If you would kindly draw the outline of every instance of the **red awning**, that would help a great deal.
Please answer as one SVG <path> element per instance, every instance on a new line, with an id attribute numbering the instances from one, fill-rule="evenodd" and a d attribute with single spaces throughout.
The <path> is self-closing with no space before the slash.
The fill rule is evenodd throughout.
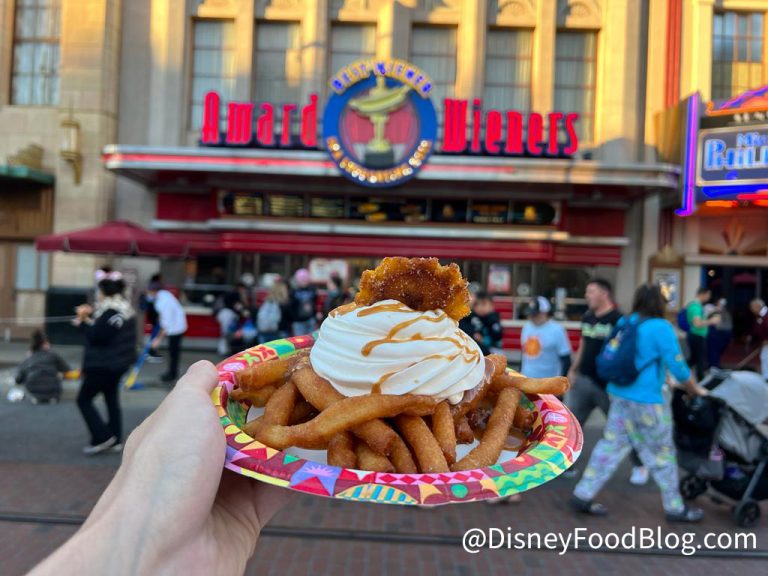
<path id="1" fill-rule="evenodd" d="M 621 246 L 564 246 L 548 241 L 488 240 L 387 237 L 383 236 L 308 234 L 294 234 L 263 232 L 167 232 L 168 236 L 188 244 L 192 254 L 224 252 L 248 252 L 282 254 L 303 254 L 322 257 L 346 257 L 365 256 L 377 258 L 386 256 L 435 257 L 447 259 L 469 259 L 502 262 L 538 262 L 590 266 L 598 265 L 617 266 L 621 263 Z"/>
<path id="2" fill-rule="evenodd" d="M 187 246 L 185 242 L 162 235 L 146 229 L 127 221 L 112 221 L 97 227 L 38 237 L 35 248 L 40 251 L 60 251 L 77 253 L 159 257 L 185 257 L 187 253 Z"/>

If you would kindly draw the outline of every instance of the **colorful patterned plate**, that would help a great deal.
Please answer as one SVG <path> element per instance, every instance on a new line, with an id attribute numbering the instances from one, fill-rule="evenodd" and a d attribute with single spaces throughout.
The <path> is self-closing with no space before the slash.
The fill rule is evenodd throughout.
<path id="1" fill-rule="evenodd" d="M 255 410 L 243 403 L 230 400 L 228 396 L 234 384 L 234 373 L 256 363 L 291 354 L 300 349 L 313 346 L 314 337 L 309 335 L 275 341 L 249 349 L 221 363 L 218 368 L 220 383 L 211 395 L 226 433 L 227 445 L 226 467 L 236 472 L 266 482 L 303 492 L 341 499 L 395 504 L 432 505 L 471 501 L 506 496 L 525 491 L 550 481 L 562 473 L 576 461 L 582 449 L 582 432 L 578 423 L 566 407 L 553 396 L 545 395 L 526 400 L 538 413 L 533 428 L 518 452 L 503 452 L 498 463 L 489 467 L 468 471 L 431 474 L 405 474 L 369 472 L 336 467 L 326 464 L 325 451 L 290 449 L 279 451 L 264 445 L 244 433 L 241 428 Z M 472 447 L 459 445 L 459 458 Z"/>

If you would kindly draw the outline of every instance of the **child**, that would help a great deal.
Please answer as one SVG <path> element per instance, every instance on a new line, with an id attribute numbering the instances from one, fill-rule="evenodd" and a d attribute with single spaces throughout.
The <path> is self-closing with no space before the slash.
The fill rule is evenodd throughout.
<path id="1" fill-rule="evenodd" d="M 477 341 L 484 355 L 500 351 L 502 341 L 502 329 L 499 315 L 495 310 L 493 301 L 489 294 L 483 291 L 478 291 L 473 298 L 471 314 L 460 322 L 460 328 Z"/>
<path id="2" fill-rule="evenodd" d="M 16 384 L 24 385 L 29 394 L 33 404 L 44 403 L 57 403 L 60 399 L 62 390 L 61 375 L 69 371 L 70 367 L 59 355 L 50 350 L 50 345 L 44 333 L 38 330 L 32 334 L 30 353 L 20 366 L 16 376 Z"/>

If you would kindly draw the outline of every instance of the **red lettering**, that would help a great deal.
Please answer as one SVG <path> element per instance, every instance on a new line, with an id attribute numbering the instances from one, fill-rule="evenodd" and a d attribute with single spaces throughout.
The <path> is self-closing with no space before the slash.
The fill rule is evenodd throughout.
<path id="1" fill-rule="evenodd" d="M 467 121 L 466 117 L 468 102 L 464 100 L 444 99 L 444 109 L 443 144 L 442 151 L 460 153 L 465 151 L 467 143 L 466 126 Z"/>
<path id="2" fill-rule="evenodd" d="M 480 133 L 482 122 L 481 114 L 482 112 L 482 104 L 480 99 L 475 99 L 473 102 L 473 123 L 472 130 L 471 151 L 475 153 L 481 153 L 480 142 Z"/>
<path id="3" fill-rule="evenodd" d="M 201 130 L 201 144 L 219 144 L 220 140 L 219 124 L 220 104 L 220 98 L 218 93 L 212 91 L 207 93 L 204 97 L 203 108 L 203 120 Z"/>
<path id="4" fill-rule="evenodd" d="M 260 107 L 261 114 L 257 121 L 257 140 L 260 145 L 265 146 L 274 146 L 274 105 L 267 103 L 262 103 Z"/>
<path id="5" fill-rule="evenodd" d="M 285 104 L 283 107 L 282 126 L 281 145 L 288 147 L 291 143 L 291 120 L 292 112 L 298 107 L 294 104 Z"/>
<path id="6" fill-rule="evenodd" d="M 523 153 L 523 143 L 522 139 L 523 133 L 523 117 L 521 113 L 517 111 L 507 111 L 506 115 L 507 119 L 507 139 L 505 147 L 505 153 L 518 155 Z"/>
<path id="7" fill-rule="evenodd" d="M 302 113 L 301 140 L 302 144 L 307 147 L 316 147 L 317 143 L 317 104 L 318 98 L 317 94 L 310 94 L 310 103 L 303 108 Z"/>
<path id="8" fill-rule="evenodd" d="M 568 143 L 563 150 L 566 155 L 573 155 L 578 149 L 578 136 L 574 124 L 579 117 L 579 113 L 568 113 L 565 118 L 565 122 L 566 132 L 568 136 Z"/>
<path id="9" fill-rule="evenodd" d="M 559 122 L 563 118 L 563 114 L 559 112 L 554 112 L 549 114 L 548 115 L 548 121 L 549 125 L 548 130 L 548 140 L 547 153 L 554 156 L 558 154 L 559 148 L 558 142 Z"/>
<path id="10" fill-rule="evenodd" d="M 500 112 L 496 110 L 490 110 L 487 114 L 486 120 L 485 139 L 485 150 L 489 153 L 494 154 L 498 154 L 500 151 L 499 141 L 501 137 L 502 116 Z"/>
<path id="11" fill-rule="evenodd" d="M 528 119 L 527 150 L 530 155 L 541 156 L 543 148 L 541 143 L 543 135 L 543 119 L 541 114 L 537 113 L 530 113 Z"/>
<path id="12" fill-rule="evenodd" d="M 246 145 L 250 143 L 252 138 L 252 126 L 253 122 L 252 113 L 254 105 L 250 103 L 241 103 L 231 102 L 228 106 L 228 126 L 226 140 L 227 144 L 236 145 Z"/>

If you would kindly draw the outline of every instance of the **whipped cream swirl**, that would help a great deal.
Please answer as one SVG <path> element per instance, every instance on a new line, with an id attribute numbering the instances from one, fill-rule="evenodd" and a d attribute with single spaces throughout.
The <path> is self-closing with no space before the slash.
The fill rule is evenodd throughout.
<path id="1" fill-rule="evenodd" d="M 458 327 L 458 323 L 440 310 L 424 312 L 414 310 L 395 300 L 386 300 L 367 306 L 345 305 L 333 311 L 322 325 L 317 340 L 311 350 L 310 359 L 314 370 L 333 385 L 335 389 L 345 396 L 357 396 L 372 393 L 399 395 L 410 394 L 428 395 L 441 400 L 446 398 L 453 404 L 460 402 L 464 392 L 477 386 L 485 375 L 485 362 L 478 344 Z"/>

